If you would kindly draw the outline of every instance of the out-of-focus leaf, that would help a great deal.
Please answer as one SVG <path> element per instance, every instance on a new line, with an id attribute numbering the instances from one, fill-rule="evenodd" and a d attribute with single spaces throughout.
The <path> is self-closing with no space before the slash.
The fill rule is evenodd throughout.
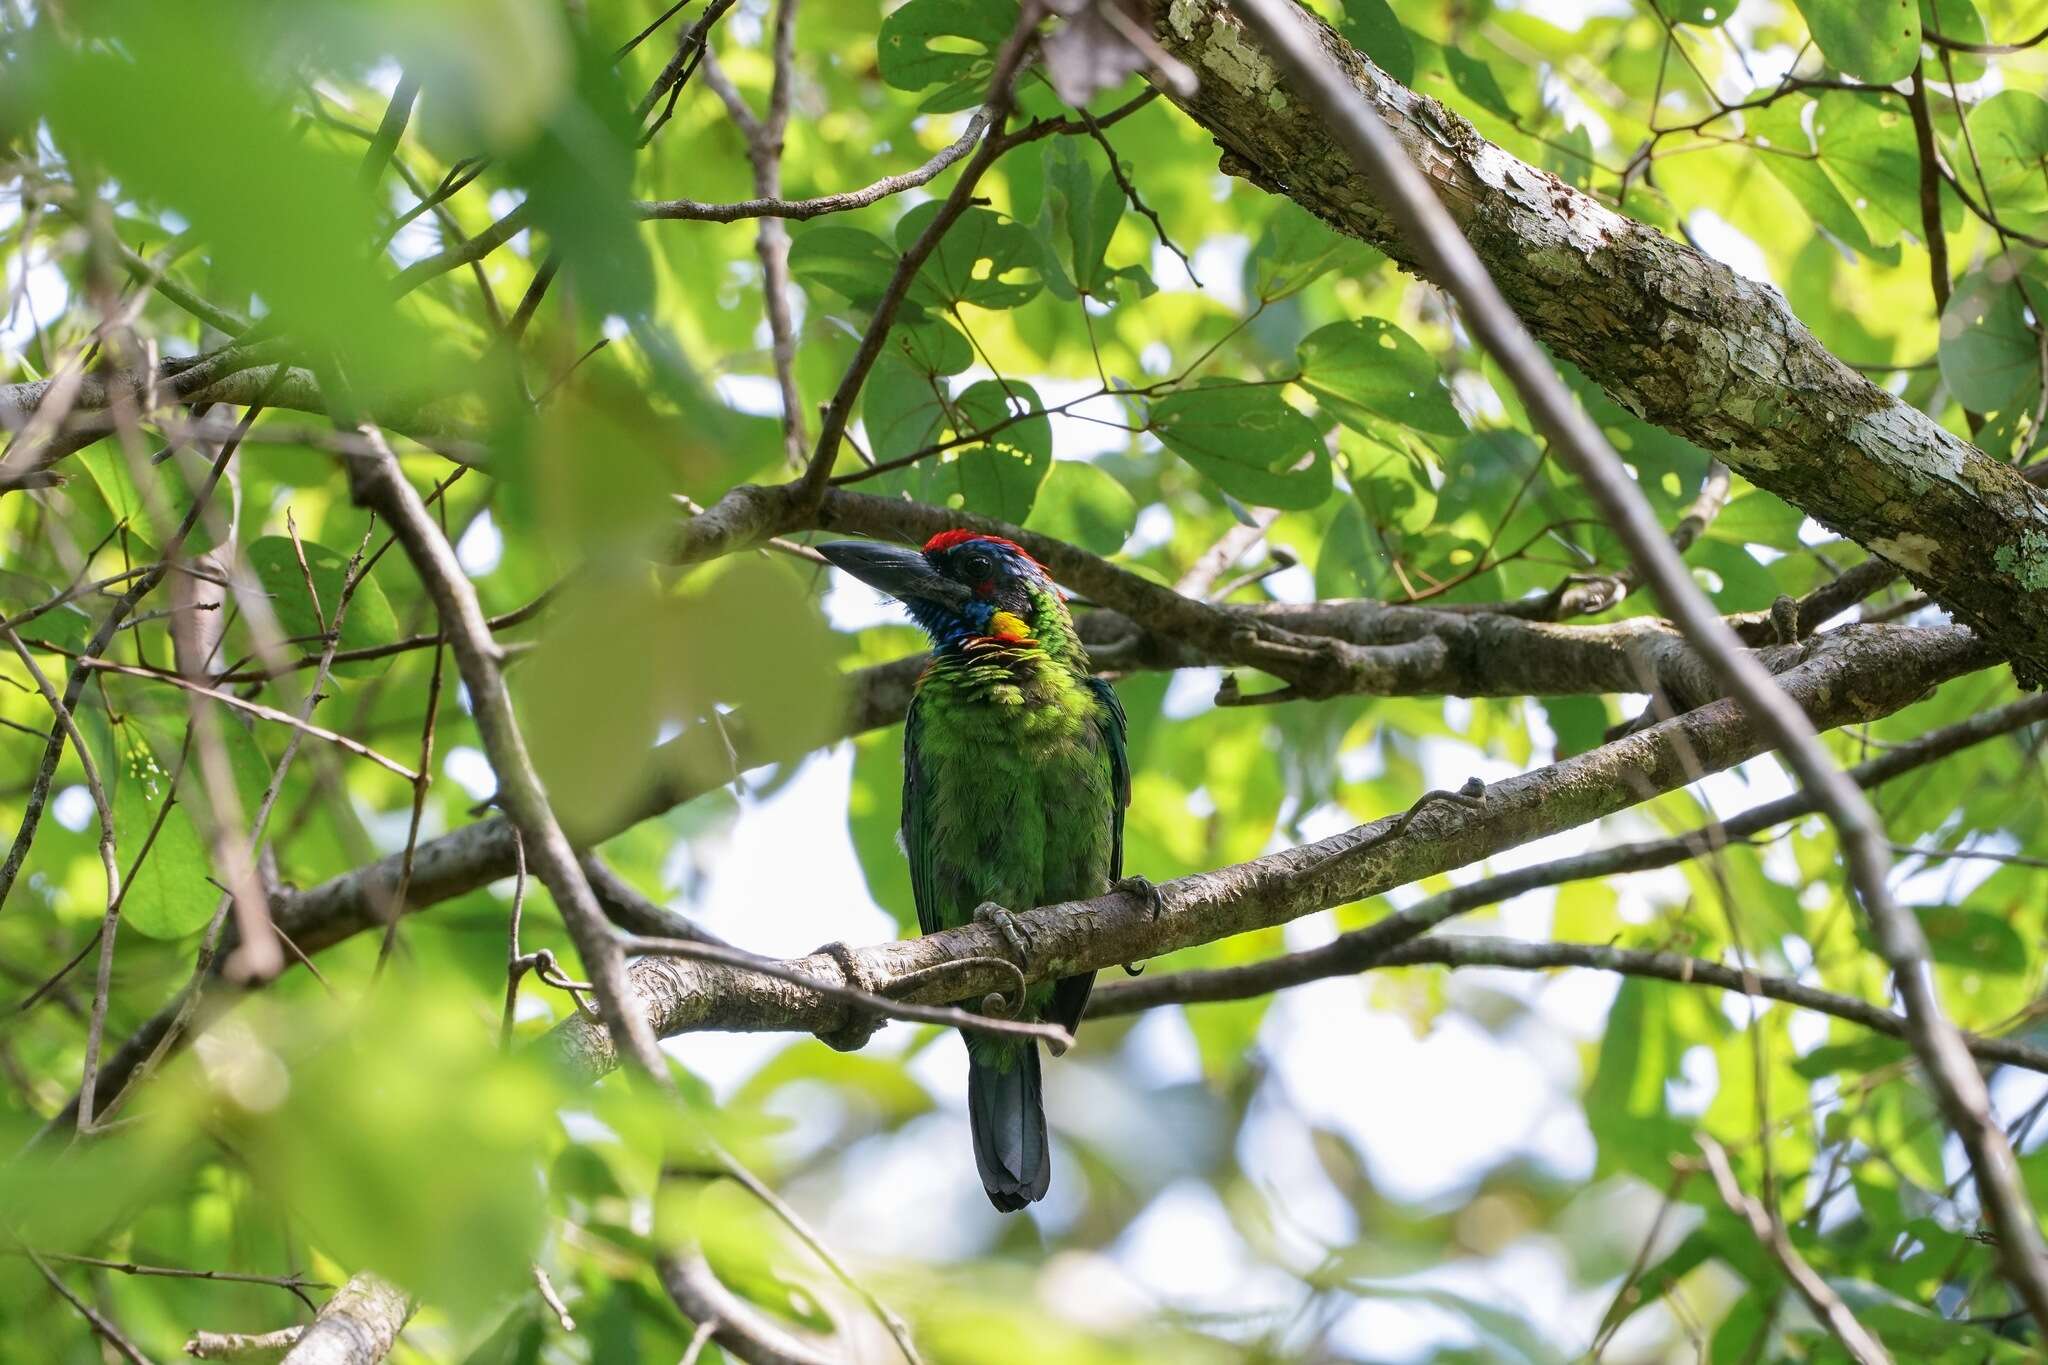
<path id="1" fill-rule="evenodd" d="M 1938 356 L 1943 379 L 1958 400 L 1971 410 L 1982 412 L 2002 411 L 2012 399 L 2035 392 L 2041 383 L 2040 344 L 2026 322 L 2026 304 L 2016 278 L 1995 266 L 1971 272 L 1958 283 L 1942 316 Z"/>
<path id="2" fill-rule="evenodd" d="M 1318 506 L 1330 492 L 1328 457 L 1313 423 L 1285 402 L 1275 387 L 1213 382 L 1170 394 L 1151 405 L 1148 425 L 1164 444 L 1232 495 L 1257 505 L 1298 509 Z"/>
<path id="3" fill-rule="evenodd" d="M 1348 235 L 1341 234 L 1290 200 L 1279 200 L 1246 261 L 1249 295 L 1269 303 L 1294 295 L 1331 269 L 1363 270 L 1385 258 Z"/>
<path id="4" fill-rule="evenodd" d="M 1095 465 L 1081 461 L 1054 460 L 1050 466 L 1026 524 L 1031 528 L 1103 556 L 1114 555 L 1127 539 L 1136 520 L 1136 502 L 1124 486 Z"/>

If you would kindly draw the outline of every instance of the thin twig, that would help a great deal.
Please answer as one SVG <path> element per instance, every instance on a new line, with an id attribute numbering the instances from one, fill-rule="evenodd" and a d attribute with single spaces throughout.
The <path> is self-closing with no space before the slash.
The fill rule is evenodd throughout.
<path id="1" fill-rule="evenodd" d="M 1781 1221 L 1742 1191 L 1721 1145 L 1703 1132 L 1695 1137 L 1724 1203 L 1748 1223 L 1751 1231 L 1776 1260 L 1822 1324 L 1858 1365 L 1891 1365 L 1891 1357 L 1877 1339 L 1861 1325 L 1838 1294 L 1817 1275 L 1792 1244 Z"/>

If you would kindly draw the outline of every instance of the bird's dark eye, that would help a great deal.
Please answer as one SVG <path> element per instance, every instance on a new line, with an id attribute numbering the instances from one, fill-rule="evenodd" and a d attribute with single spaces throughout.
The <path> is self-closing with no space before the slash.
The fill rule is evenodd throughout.
<path id="1" fill-rule="evenodd" d="M 990 555 L 975 550 L 961 559 L 961 568 L 968 578 L 975 581 L 985 580 L 993 574 L 994 564 Z"/>

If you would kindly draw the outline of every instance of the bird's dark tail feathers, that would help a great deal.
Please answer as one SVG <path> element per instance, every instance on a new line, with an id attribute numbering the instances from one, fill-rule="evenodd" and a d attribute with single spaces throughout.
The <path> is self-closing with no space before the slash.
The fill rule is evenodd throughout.
<path id="1" fill-rule="evenodd" d="M 1044 1197 L 1049 1186 L 1050 1156 L 1041 1092 L 1039 1048 L 1035 1041 L 982 1038 L 969 1039 L 969 1115 L 977 1164 L 987 1194 L 998 1211 L 1013 1212 Z"/>

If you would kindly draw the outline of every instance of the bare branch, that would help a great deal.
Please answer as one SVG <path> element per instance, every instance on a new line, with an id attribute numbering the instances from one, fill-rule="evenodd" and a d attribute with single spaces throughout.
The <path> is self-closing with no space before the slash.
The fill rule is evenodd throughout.
<path id="1" fill-rule="evenodd" d="M 1695 1137 L 1724 1202 L 1747 1222 L 1755 1236 L 1773 1256 L 1824 1327 L 1859 1365 L 1890 1365 L 1891 1358 L 1882 1345 L 1855 1318 L 1839 1295 L 1814 1272 L 1793 1246 L 1780 1218 L 1743 1193 L 1721 1145 L 1702 1132 Z"/>

